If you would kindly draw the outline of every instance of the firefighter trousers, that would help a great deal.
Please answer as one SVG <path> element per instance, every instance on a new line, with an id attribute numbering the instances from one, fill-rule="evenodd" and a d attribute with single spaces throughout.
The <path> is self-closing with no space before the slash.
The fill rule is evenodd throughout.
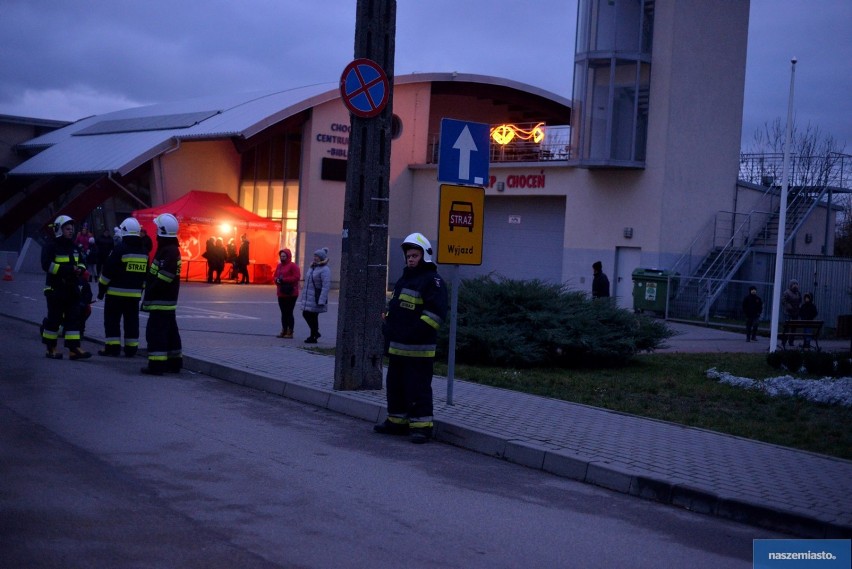
<path id="1" fill-rule="evenodd" d="M 44 322 L 44 328 L 42 334 L 42 342 L 50 349 L 57 348 L 60 326 L 63 330 L 65 347 L 71 350 L 81 347 L 81 312 L 79 302 L 79 295 L 75 289 L 49 289 L 45 291 L 45 295 L 47 306 L 47 316 Z"/>
<path id="2" fill-rule="evenodd" d="M 105 299 L 104 312 L 105 344 L 106 350 L 117 355 L 121 350 L 121 322 L 124 321 L 124 347 L 126 355 L 131 356 L 136 354 L 139 344 L 139 305 L 140 299 L 136 297 L 127 297 L 108 294 Z"/>
<path id="3" fill-rule="evenodd" d="M 146 331 L 146 340 L 148 352 L 148 368 L 155 372 L 178 371 L 182 368 L 182 345 L 176 319 L 176 314 L 174 310 L 156 311 L 150 311 Z"/>
<path id="4" fill-rule="evenodd" d="M 394 355 L 388 355 L 389 360 L 386 383 L 387 403 L 388 416 L 400 419 L 406 419 L 413 425 L 417 423 L 424 427 L 432 427 L 433 403 L 432 383 L 433 369 L 433 357 L 410 357 Z"/>

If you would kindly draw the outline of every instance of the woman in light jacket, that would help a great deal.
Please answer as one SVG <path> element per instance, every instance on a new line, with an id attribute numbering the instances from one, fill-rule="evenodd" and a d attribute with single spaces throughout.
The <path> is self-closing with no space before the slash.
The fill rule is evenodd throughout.
<path id="1" fill-rule="evenodd" d="M 313 261 L 306 274 L 302 300 L 303 316 L 310 329 L 310 336 L 303 342 L 314 345 L 321 336 L 318 326 L 318 315 L 327 311 L 327 305 L 331 281 L 331 274 L 328 265 L 328 248 L 321 248 L 314 252 Z"/>

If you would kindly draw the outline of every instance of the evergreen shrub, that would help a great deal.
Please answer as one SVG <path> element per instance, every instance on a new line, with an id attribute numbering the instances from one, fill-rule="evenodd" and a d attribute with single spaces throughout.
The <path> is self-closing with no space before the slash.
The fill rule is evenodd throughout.
<path id="1" fill-rule="evenodd" d="M 658 349 L 674 333 L 662 322 L 618 307 L 614 299 L 592 299 L 586 292 L 572 291 L 563 285 L 546 283 L 538 280 L 522 281 L 489 276 L 462 280 L 459 290 L 456 338 L 456 360 L 461 363 L 524 368 L 535 367 L 609 367 L 625 365 L 636 353 Z M 446 357 L 449 327 L 444 325 L 439 340 L 439 355 Z"/>

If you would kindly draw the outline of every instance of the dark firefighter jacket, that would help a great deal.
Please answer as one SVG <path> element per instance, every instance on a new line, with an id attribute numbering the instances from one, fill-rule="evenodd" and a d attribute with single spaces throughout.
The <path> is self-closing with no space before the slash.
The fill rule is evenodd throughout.
<path id="1" fill-rule="evenodd" d="M 98 282 L 101 293 L 106 287 L 106 295 L 120 297 L 141 298 L 148 271 L 148 257 L 141 239 L 135 236 L 125 236 L 120 243 L 116 245 L 106 262 Z"/>
<path id="2" fill-rule="evenodd" d="M 71 239 L 59 237 L 45 244 L 41 256 L 41 262 L 42 268 L 46 273 L 45 291 L 50 290 L 77 290 L 78 284 L 77 270 L 82 271 L 86 269 L 80 253 Z"/>
<path id="3" fill-rule="evenodd" d="M 392 355 L 412 357 L 435 357 L 437 333 L 446 314 L 447 306 L 447 292 L 445 284 L 433 263 L 421 262 L 417 267 L 411 268 L 406 267 L 401 278 L 396 283 L 389 305 L 383 330 L 388 344 L 388 354 Z"/>
<path id="4" fill-rule="evenodd" d="M 179 246 L 176 238 L 168 238 L 158 237 L 158 247 L 154 260 L 151 262 L 146 283 L 144 296 L 141 307 L 142 311 L 175 311 L 179 292 L 181 260 Z"/>

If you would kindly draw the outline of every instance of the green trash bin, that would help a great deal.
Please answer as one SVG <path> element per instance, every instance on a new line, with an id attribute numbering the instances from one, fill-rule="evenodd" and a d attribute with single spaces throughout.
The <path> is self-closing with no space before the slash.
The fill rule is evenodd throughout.
<path id="1" fill-rule="evenodd" d="M 650 311 L 665 315 L 667 299 L 673 298 L 676 292 L 678 282 L 676 273 L 666 270 L 647 268 L 636 268 L 632 274 L 634 311 L 639 312 Z"/>

